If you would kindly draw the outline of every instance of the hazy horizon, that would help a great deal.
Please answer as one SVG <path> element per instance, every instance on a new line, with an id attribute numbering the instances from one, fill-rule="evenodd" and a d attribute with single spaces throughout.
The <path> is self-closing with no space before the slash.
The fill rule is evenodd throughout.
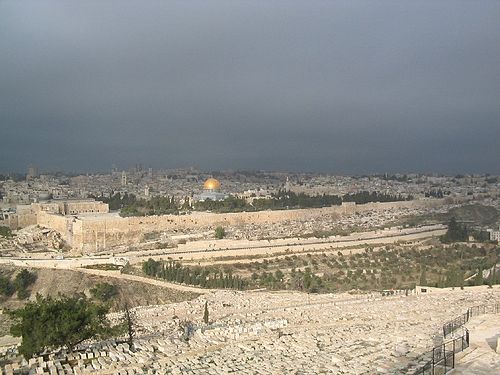
<path id="1" fill-rule="evenodd" d="M 471 172 L 443 173 L 431 171 L 410 171 L 404 172 L 392 171 L 364 173 L 337 173 L 321 171 L 304 170 L 266 169 L 253 169 L 249 168 L 245 169 L 204 169 L 193 166 L 179 166 L 175 167 L 165 167 L 153 168 L 153 172 L 171 172 L 184 170 L 188 170 L 194 168 L 193 173 L 197 173 L 210 175 L 214 175 L 232 173 L 263 173 L 300 174 L 323 175 L 354 177 L 370 177 L 387 175 L 389 177 L 393 176 L 416 175 L 421 175 L 442 177 L 471 176 L 500 176 L 500 173 L 497 174 L 488 172 L 477 173 Z M 37 165 L 31 164 L 37 168 L 39 175 L 52 175 L 61 174 L 66 176 L 89 175 L 103 175 L 112 173 L 112 168 L 99 170 L 40 170 Z M 0 170 L 0 175 L 8 176 L 9 175 L 26 175 L 28 167 L 26 170 L 16 170 L 4 171 Z M 120 173 L 124 171 L 128 173 L 135 173 L 135 165 L 122 168 L 116 167 L 116 172 Z M 144 174 L 148 172 L 148 165 L 141 170 Z"/>
<path id="2" fill-rule="evenodd" d="M 40 0 L 36 1 L 0 1 L 0 172 L 25 172 L 29 164 L 35 164 L 42 171 L 108 172 L 114 163 L 120 170 L 139 163 L 159 170 L 195 166 L 203 170 L 270 170 L 316 172 L 349 175 L 383 173 L 500 174 L 500 27 L 500 1 L 434 1 L 414 2 L 386 1 L 220 1 L 97 1 L 73 2 Z"/>

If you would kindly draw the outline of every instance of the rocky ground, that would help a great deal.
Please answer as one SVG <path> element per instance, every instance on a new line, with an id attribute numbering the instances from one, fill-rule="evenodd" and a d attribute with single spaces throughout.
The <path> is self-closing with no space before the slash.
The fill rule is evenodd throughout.
<path id="1" fill-rule="evenodd" d="M 476 287 L 439 290 L 417 295 L 412 293 L 383 297 L 379 294 L 364 294 L 360 295 L 340 294 L 309 295 L 295 292 L 283 293 L 218 291 L 203 295 L 193 300 L 173 304 L 135 308 L 133 312 L 138 337 L 132 347 L 114 342 L 103 342 L 84 348 L 79 353 L 34 359 L 19 365 L 38 373 L 64 374 L 68 373 L 125 374 L 323 374 L 399 374 L 423 353 L 439 343 L 443 323 L 463 313 L 469 306 L 498 302 L 500 298 L 500 286 L 489 289 L 485 287 Z M 202 323 L 205 300 L 208 301 L 210 324 Z M 9 366 L 7 373 L 13 373 L 14 368 Z M 119 319 L 117 312 L 110 319 Z M 180 326 L 192 328 L 180 330 Z"/>

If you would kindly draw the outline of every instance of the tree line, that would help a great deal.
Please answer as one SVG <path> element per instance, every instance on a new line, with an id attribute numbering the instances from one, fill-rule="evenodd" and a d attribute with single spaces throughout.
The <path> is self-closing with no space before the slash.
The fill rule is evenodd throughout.
<path id="1" fill-rule="evenodd" d="M 203 288 L 211 288 L 232 289 L 243 290 L 248 285 L 241 277 L 232 275 L 232 273 L 226 273 L 217 270 L 213 270 L 203 267 L 187 267 L 178 262 L 172 261 L 165 262 L 163 261 L 156 261 L 151 258 L 142 263 L 142 270 L 146 275 L 163 279 L 168 281 L 190 285 L 199 286 Z"/>
<path id="2" fill-rule="evenodd" d="M 393 194 L 364 191 L 346 194 L 342 196 L 325 194 L 319 195 L 309 195 L 303 192 L 299 193 L 283 190 L 279 190 L 269 198 L 258 198 L 249 203 L 246 199 L 232 196 L 220 201 L 207 200 L 195 202 L 191 208 L 188 203 L 188 198 L 178 201 L 173 197 L 153 197 L 149 199 L 137 199 L 134 194 L 113 194 L 109 198 L 100 196 L 90 196 L 94 198 L 100 200 L 109 205 L 110 210 L 119 210 L 122 217 L 132 216 L 163 215 L 168 214 L 179 214 L 181 210 L 208 211 L 224 213 L 232 212 L 313 208 L 319 208 L 340 205 L 344 202 L 353 202 L 357 204 L 364 204 L 374 202 L 386 202 L 405 201 L 414 199 L 411 195 L 405 196 L 398 194 Z"/>
<path id="3" fill-rule="evenodd" d="M 385 202 L 406 201 L 414 199 L 411 195 L 405 196 L 398 194 L 392 194 L 364 191 L 346 194 L 342 196 L 325 194 L 319 195 L 309 195 L 303 192 L 299 193 L 284 190 L 280 190 L 269 198 L 264 198 L 254 199 L 250 204 L 244 198 L 229 197 L 221 201 L 214 201 L 208 200 L 195 203 L 193 209 L 200 211 L 227 212 L 255 211 L 268 210 L 296 209 L 311 208 L 319 208 L 340 205 L 344 202 L 353 202 L 357 204 L 363 204 L 375 202 Z"/>
<path id="4" fill-rule="evenodd" d="M 124 193 L 123 196 L 121 193 L 117 193 L 110 196 L 109 198 L 100 196 L 99 197 L 91 196 L 109 205 L 109 209 L 114 211 L 119 210 L 122 217 L 133 216 L 162 215 L 171 214 L 179 214 L 179 209 L 178 204 L 173 196 L 156 196 L 149 199 L 139 199 L 133 194 Z"/>

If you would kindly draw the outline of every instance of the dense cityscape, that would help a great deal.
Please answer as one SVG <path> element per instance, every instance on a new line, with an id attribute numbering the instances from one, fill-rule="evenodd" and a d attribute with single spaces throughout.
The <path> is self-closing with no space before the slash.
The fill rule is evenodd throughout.
<path id="1" fill-rule="evenodd" d="M 282 356 L 297 357 L 290 344 L 306 354 L 310 339 L 318 344 L 327 339 L 329 351 L 337 358 L 333 363 L 326 359 L 315 363 L 312 373 L 396 373 L 417 370 L 431 344 L 432 331 L 446 316 L 432 313 L 433 325 L 423 325 L 422 314 L 414 315 L 413 329 L 420 330 L 420 339 L 381 344 L 372 338 L 363 364 L 350 360 L 346 347 L 366 346 L 355 329 L 367 319 L 358 314 L 345 330 L 340 352 L 325 331 L 306 328 L 309 311 L 316 306 L 341 306 L 316 317 L 317 323 L 340 319 L 362 303 L 370 315 L 401 298 L 418 298 L 404 303 L 406 309 L 417 303 L 433 304 L 438 311 L 442 294 L 454 289 L 485 288 L 466 293 L 468 304 L 498 299 L 500 278 L 499 241 L 500 177 L 492 175 L 440 175 L 408 174 L 356 176 L 258 171 L 200 171 L 195 169 L 157 170 L 135 167 L 125 171 L 84 175 L 40 173 L 31 165 L 26 174 L 3 175 L 0 184 L 2 219 L 0 292 L 7 310 L 35 302 L 31 308 L 49 309 L 54 302 L 70 310 L 76 301 L 69 290 L 83 291 L 85 300 L 101 309 L 100 342 L 93 333 L 81 338 L 89 344 L 66 341 L 37 344 L 23 333 L 23 323 L 13 323 L 28 310 L 17 310 L 2 318 L 2 326 L 24 338 L 19 347 L 17 337 L 6 336 L 4 357 L 10 362 L 20 353 L 26 358 L 39 355 L 38 359 L 5 366 L 6 374 L 35 368 L 55 373 L 120 373 L 120 368 L 132 368 L 134 373 L 263 373 L 290 370 Z M 223 342 L 223 347 L 210 355 L 187 355 Z M 456 314 L 460 313 L 464 296 L 451 294 Z M 393 317 L 387 316 L 369 329 L 372 334 Z M 72 350 L 43 355 L 59 345 Z M 275 308 L 287 310 L 293 305 L 294 314 L 276 314 Z M 262 344 L 272 357 L 256 354 Z M 176 353 L 186 353 L 186 359 L 171 361 Z M 62 286 L 44 289 L 58 280 L 66 280 Z M 306 374 L 310 364 L 296 357 Z M 301 293 L 307 293 L 308 303 L 300 305 Z M 138 291 L 146 286 L 150 289 L 148 298 Z M 279 344 L 270 339 L 277 331 Z M 372 358 L 373 354 L 386 351 L 385 355 Z M 287 290 L 288 295 L 273 295 Z M 252 360 L 244 355 L 252 351 Z"/>

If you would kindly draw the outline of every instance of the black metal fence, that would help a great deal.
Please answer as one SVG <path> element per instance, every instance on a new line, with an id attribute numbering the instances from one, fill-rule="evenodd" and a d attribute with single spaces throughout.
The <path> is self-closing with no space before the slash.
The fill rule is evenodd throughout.
<path id="1" fill-rule="evenodd" d="M 407 374 L 422 375 L 443 375 L 452 370 L 455 366 L 455 354 L 460 352 L 469 347 L 470 341 L 469 333 L 468 329 L 464 326 L 472 317 L 485 314 L 496 313 L 500 313 L 500 303 L 469 307 L 467 312 L 448 322 L 443 325 L 443 335 L 445 339 L 452 334 L 457 332 L 459 329 L 462 330 L 461 336 L 449 340 L 440 345 L 435 347 L 429 352 L 423 355 L 421 361 L 413 370 L 409 370 Z"/>
<path id="2" fill-rule="evenodd" d="M 443 337 L 446 338 L 453 333 L 459 329 L 469 321 L 469 319 L 475 316 L 486 314 L 494 314 L 500 312 L 500 304 L 490 304 L 488 305 L 483 305 L 475 306 L 468 308 L 467 312 L 452 320 L 448 322 L 443 325 Z"/>
<path id="3" fill-rule="evenodd" d="M 419 365 L 412 371 L 408 372 L 415 375 L 444 375 L 455 367 L 455 354 L 464 350 L 469 347 L 469 332 L 464 326 L 462 336 L 445 342 L 442 344 L 433 348 L 432 351 L 422 357 L 425 358 L 425 362 Z"/>

